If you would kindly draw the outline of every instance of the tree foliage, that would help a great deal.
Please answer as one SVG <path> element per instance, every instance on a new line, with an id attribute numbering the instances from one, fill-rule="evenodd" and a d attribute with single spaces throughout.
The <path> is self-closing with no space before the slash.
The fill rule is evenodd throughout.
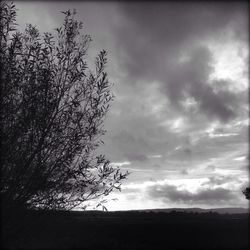
<path id="1" fill-rule="evenodd" d="M 122 173 L 119 168 L 113 167 L 104 155 L 95 156 L 95 150 L 102 144 L 101 137 L 105 132 L 103 125 L 104 119 L 109 109 L 112 100 L 111 85 L 104 70 L 107 62 L 106 51 L 101 51 L 95 60 L 95 69 L 91 71 L 88 67 L 86 60 L 87 49 L 91 40 L 90 36 L 82 34 L 83 24 L 75 19 L 75 11 L 62 12 L 64 16 L 64 21 L 62 26 L 56 30 L 57 35 L 56 40 L 51 33 L 45 33 L 41 35 L 36 27 L 28 25 L 24 32 L 17 31 L 16 20 L 16 9 L 14 4 L 4 1 L 0 7 L 1 22 L 0 27 L 1 85 L 1 194 L 3 204 L 8 207 L 14 206 L 33 207 L 48 209 L 71 209 L 89 200 L 108 195 L 114 189 L 120 189 L 121 181 L 129 173 Z"/>
<path id="2" fill-rule="evenodd" d="M 242 191 L 246 198 L 247 199 L 249 200 L 250 198 L 250 187 L 247 187 Z"/>

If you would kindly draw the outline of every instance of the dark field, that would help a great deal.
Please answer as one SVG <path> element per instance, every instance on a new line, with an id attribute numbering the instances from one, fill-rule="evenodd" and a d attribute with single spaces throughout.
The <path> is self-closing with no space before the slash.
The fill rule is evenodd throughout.
<path id="1" fill-rule="evenodd" d="M 30 211 L 28 212 L 16 212 L 14 217 L 5 222 L 7 216 L 3 216 L 2 246 L 6 248 L 23 249 L 65 248 L 70 249 L 153 249 L 193 249 L 197 248 L 202 249 L 248 249 L 249 244 L 248 235 L 249 218 L 247 214 L 237 214 L 197 213 L 175 212 L 166 213 L 162 212 L 69 212 L 52 212 Z"/>

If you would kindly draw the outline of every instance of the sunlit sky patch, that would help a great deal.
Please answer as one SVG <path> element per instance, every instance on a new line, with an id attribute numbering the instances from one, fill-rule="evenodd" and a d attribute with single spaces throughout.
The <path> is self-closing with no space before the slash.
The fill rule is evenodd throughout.
<path id="1" fill-rule="evenodd" d="M 97 52 L 105 48 L 108 52 L 108 74 L 114 85 L 113 90 L 116 97 L 105 123 L 107 133 L 104 138 L 105 144 L 98 152 L 105 154 L 112 164 L 130 172 L 128 179 L 124 182 L 122 192 L 114 192 L 106 205 L 109 210 L 185 207 L 200 207 L 204 208 L 237 206 L 248 207 L 241 190 L 248 185 L 248 131 L 249 121 L 248 90 L 249 86 L 248 75 L 248 3 L 242 1 L 228 2 L 204 2 L 176 3 L 172 1 L 166 2 L 87 2 L 75 1 L 36 2 L 16 1 L 19 10 L 18 22 L 23 30 L 25 23 L 33 23 L 43 31 L 51 31 L 62 23 L 63 18 L 59 11 L 76 8 L 79 19 L 83 20 L 86 32 L 92 36 L 93 40 L 89 50 L 89 57 L 95 57 Z"/>

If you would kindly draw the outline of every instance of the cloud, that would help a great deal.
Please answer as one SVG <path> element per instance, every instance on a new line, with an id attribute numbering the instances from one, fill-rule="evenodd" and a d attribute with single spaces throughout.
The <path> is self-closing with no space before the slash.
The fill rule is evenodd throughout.
<path id="1" fill-rule="evenodd" d="M 204 169 L 210 172 L 211 170 L 212 172 L 215 171 L 216 167 L 213 165 L 209 165 Z"/>
<path id="2" fill-rule="evenodd" d="M 194 101 L 192 105 L 193 110 L 190 111 L 197 113 L 197 109 L 201 115 L 204 114 L 208 117 L 218 119 L 225 122 L 235 117 L 238 108 L 237 95 L 231 92 L 228 89 L 217 91 L 216 92 L 213 86 L 221 85 L 217 82 L 216 84 L 209 82 L 209 77 L 212 72 L 212 67 L 209 65 L 212 64 L 212 55 L 208 48 L 204 47 L 197 47 L 188 53 L 190 53 L 190 59 L 184 63 L 172 65 L 171 71 L 166 73 L 166 79 L 162 87 L 165 92 L 170 99 L 172 104 L 180 111 L 184 108 L 182 102 L 188 99 L 193 99 Z"/>
<path id="3" fill-rule="evenodd" d="M 130 165 L 131 163 L 127 161 L 123 161 L 125 162 L 112 162 L 112 165 L 120 167 L 123 166 Z"/>
<path id="4" fill-rule="evenodd" d="M 229 27 L 234 31 L 238 25 L 241 30 L 247 27 L 247 13 L 245 4 L 239 3 L 228 4 L 220 3 L 179 3 L 170 2 L 166 3 L 126 3 L 120 6 L 121 13 L 124 17 L 124 22 L 117 29 L 117 36 L 120 37 L 119 44 L 120 47 L 126 55 L 125 65 L 130 74 L 141 78 L 150 77 L 157 77 L 160 70 L 164 69 L 165 64 L 166 54 L 170 60 L 175 60 L 177 54 L 181 55 L 186 48 L 191 46 L 193 43 L 212 36 L 219 33 Z"/>
<path id="5" fill-rule="evenodd" d="M 188 175 L 189 174 L 187 170 L 186 169 L 182 169 L 184 170 L 181 170 L 181 174 L 184 175 Z"/>
<path id="6" fill-rule="evenodd" d="M 233 159 L 235 161 L 243 161 L 247 160 L 247 157 L 244 155 L 240 156 L 239 156 Z"/>
<path id="7" fill-rule="evenodd" d="M 118 149 L 117 156 L 125 160 L 131 161 L 135 161 L 144 162 L 148 160 L 147 156 L 145 152 L 150 152 L 148 143 L 145 140 L 142 136 L 138 135 L 137 136 L 125 130 L 122 130 L 122 131 L 118 133 L 113 135 L 111 139 L 113 144 Z"/>
<path id="8" fill-rule="evenodd" d="M 156 158 L 162 158 L 162 155 L 158 155 L 160 154 L 156 155 L 158 154 L 154 155 L 148 155 L 147 157 L 151 159 L 156 159 L 154 158 L 158 159 Z"/>
<path id="9" fill-rule="evenodd" d="M 225 122 L 236 117 L 238 108 L 236 95 L 227 89 L 215 92 L 213 84 L 207 84 L 213 69 L 212 65 L 213 60 L 211 51 L 201 43 L 212 38 L 222 39 L 221 32 L 228 33 L 234 33 L 242 29 L 240 25 L 245 24 L 245 29 L 247 22 L 247 13 L 244 4 L 205 3 L 201 4 L 195 2 L 191 4 L 168 2 L 170 3 L 151 3 L 123 4 L 121 9 L 126 21 L 117 28 L 118 45 L 123 56 L 121 62 L 123 70 L 125 68 L 129 76 L 130 84 L 134 85 L 136 82 L 144 85 L 156 80 L 159 81 L 162 90 L 170 100 L 173 107 L 179 111 L 183 111 L 180 103 L 188 98 L 194 98 L 200 113 L 214 119 L 218 119 Z"/>
<path id="10" fill-rule="evenodd" d="M 228 184 L 229 182 L 233 182 L 237 181 L 235 176 L 230 176 L 230 175 L 228 176 L 212 176 L 208 178 L 208 181 L 203 183 L 202 185 L 208 186 L 212 187 L 216 185 Z"/>
<path id="11" fill-rule="evenodd" d="M 148 196 L 152 199 L 161 199 L 166 202 L 172 201 L 175 202 L 193 203 L 197 204 L 202 203 L 200 204 L 207 203 L 216 203 L 227 202 L 236 198 L 234 192 L 228 189 L 222 188 L 221 187 L 215 188 L 209 188 L 198 190 L 198 192 L 194 193 L 191 192 L 187 190 L 178 190 L 176 186 L 167 184 L 163 185 L 156 185 L 149 187 L 148 188 L 147 192 Z"/>

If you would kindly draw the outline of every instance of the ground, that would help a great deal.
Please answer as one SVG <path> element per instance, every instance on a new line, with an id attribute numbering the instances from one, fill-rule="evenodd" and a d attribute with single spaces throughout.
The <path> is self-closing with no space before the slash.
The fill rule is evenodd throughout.
<path id="1" fill-rule="evenodd" d="M 15 217 L 11 218 L 3 228 L 2 237 L 3 247 L 7 248 L 22 249 L 49 249 L 53 248 L 76 249 L 162 249 L 193 249 L 197 248 L 202 249 L 248 249 L 249 245 L 248 236 L 249 214 L 232 214 L 202 213 L 172 212 L 168 213 L 160 212 L 93 212 L 89 211 L 81 212 L 66 212 L 54 211 L 50 212 L 32 211 L 26 212 L 15 213 Z"/>

